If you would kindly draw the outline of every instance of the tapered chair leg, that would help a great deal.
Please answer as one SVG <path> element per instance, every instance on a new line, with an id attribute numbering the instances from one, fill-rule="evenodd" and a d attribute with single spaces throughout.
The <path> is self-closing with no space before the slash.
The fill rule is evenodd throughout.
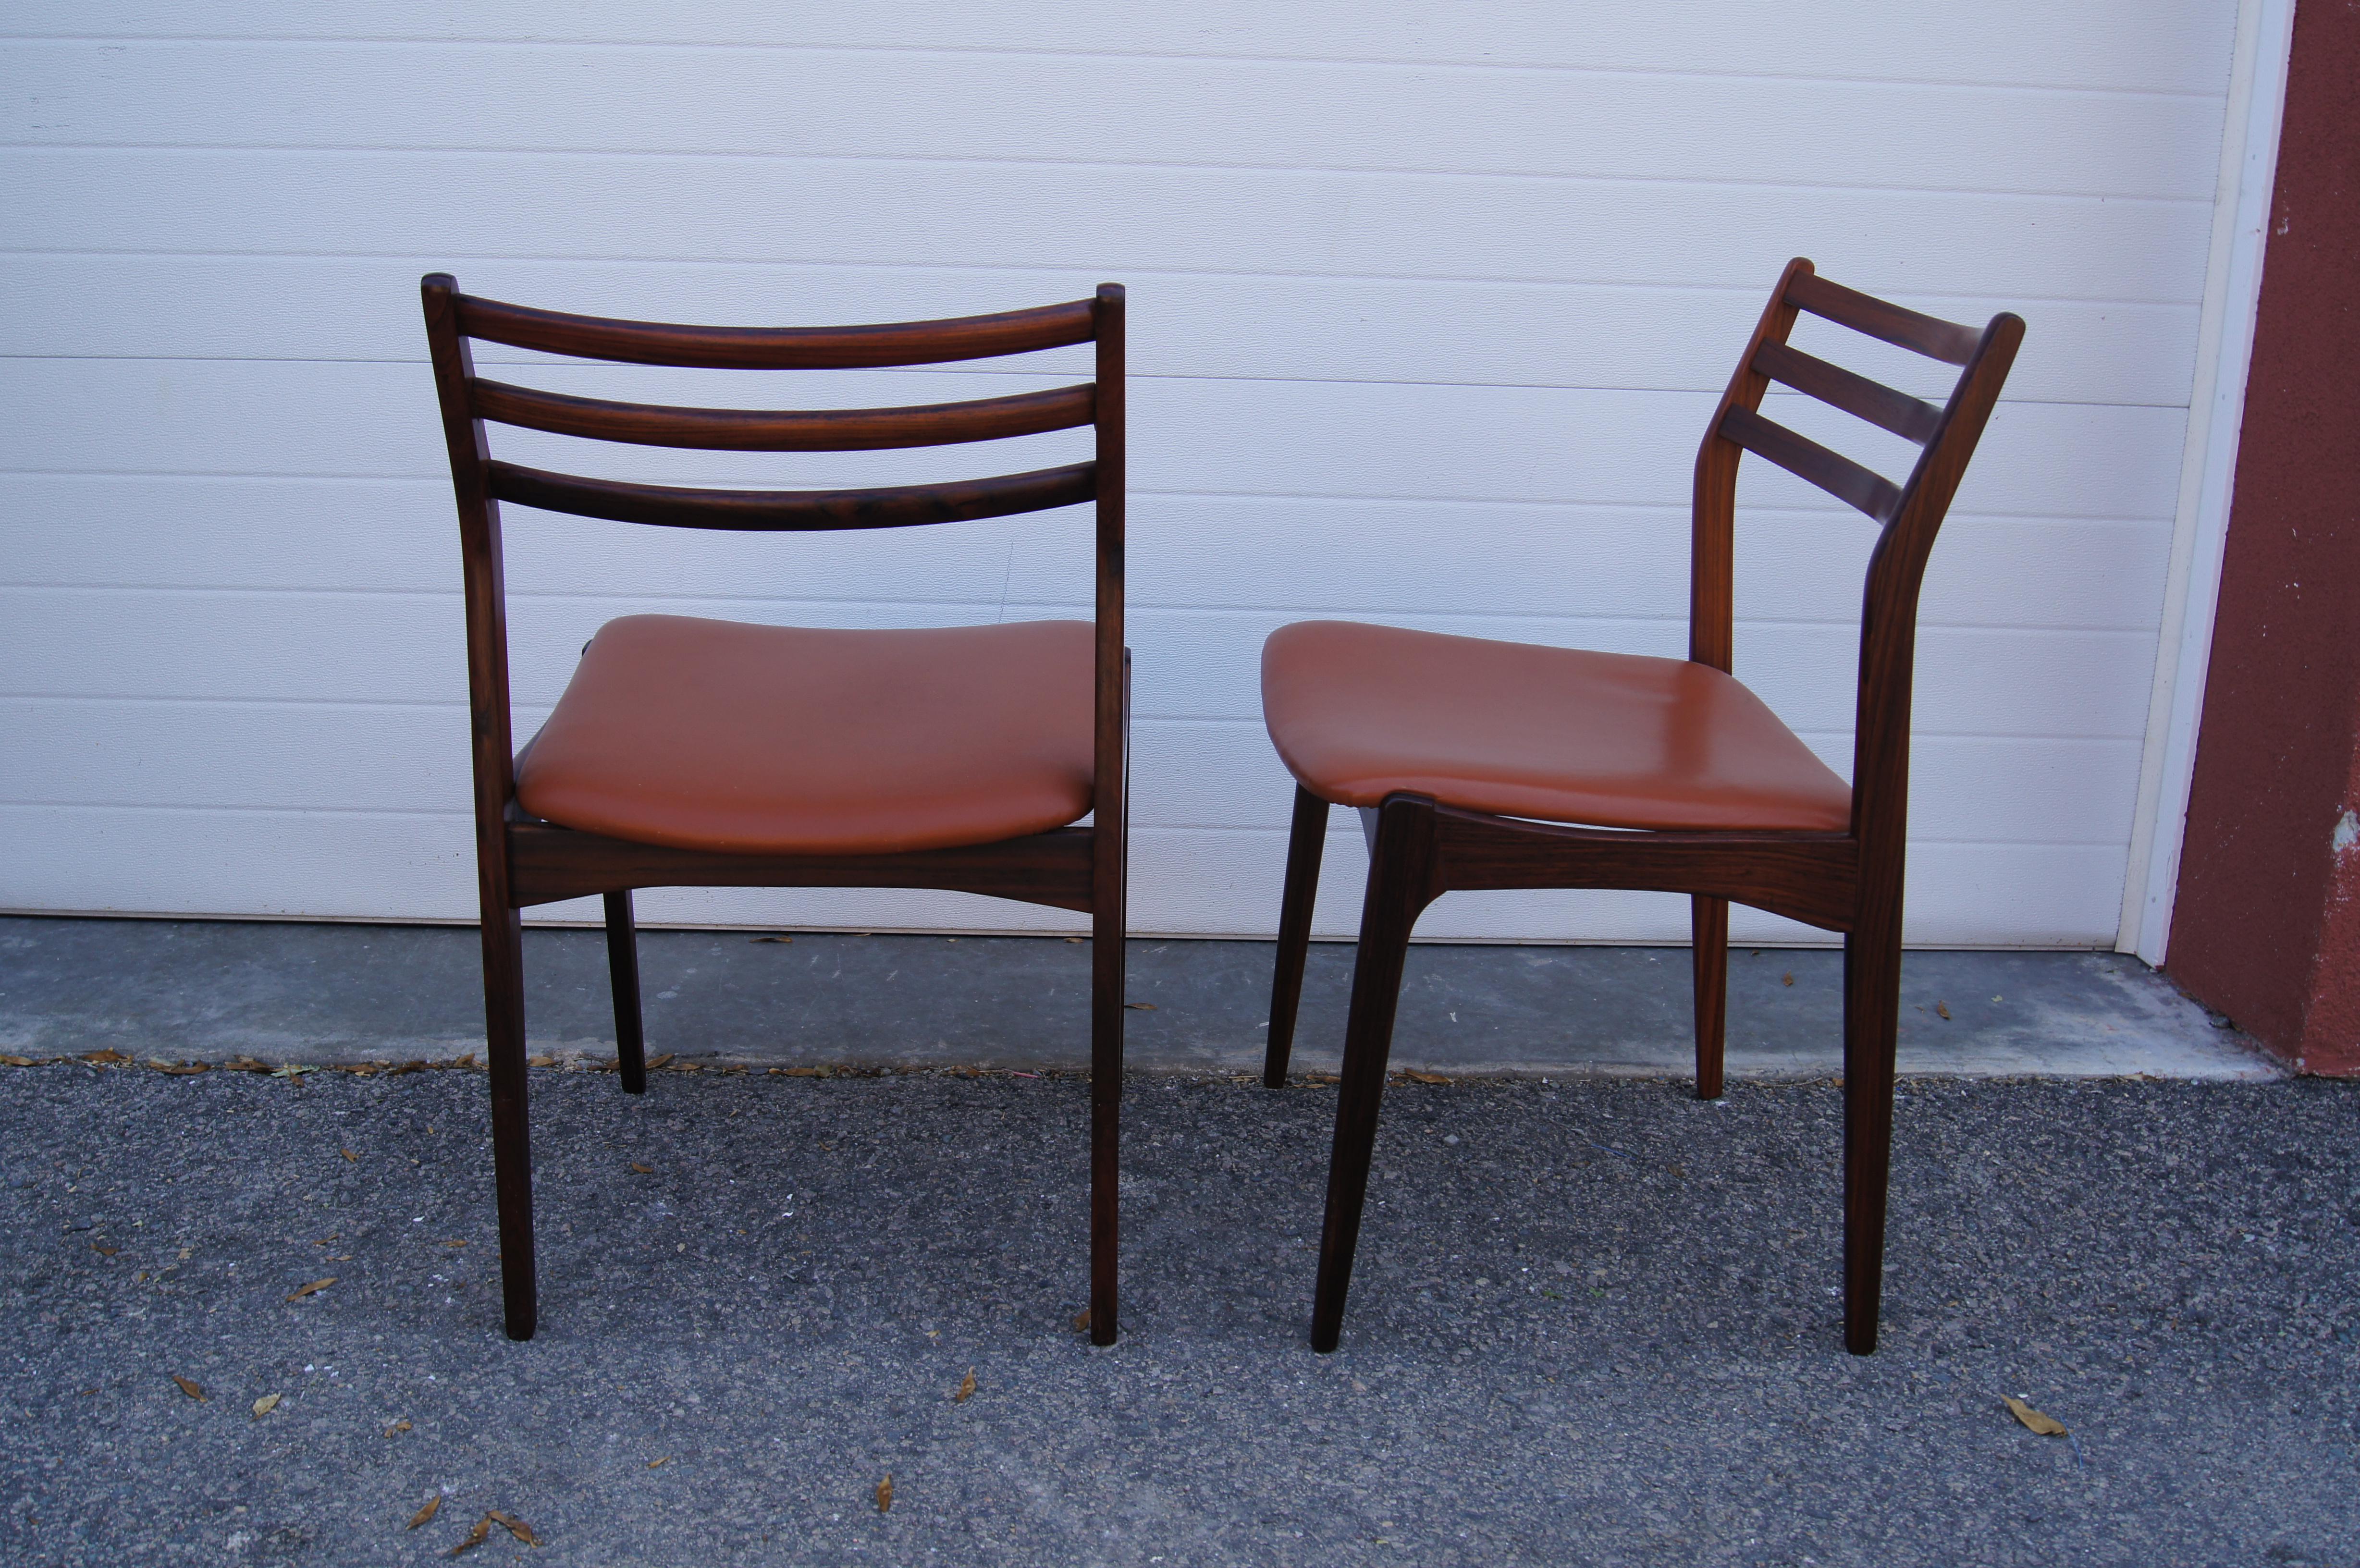
<path id="1" fill-rule="evenodd" d="M 1846 1347 L 1856 1356 L 1873 1354 L 1878 1336 L 1893 1116 L 1901 945 L 1897 891 L 1887 915 L 1863 921 L 1845 940 L 1845 1021 L 1844 1301 Z"/>
<path id="2" fill-rule="evenodd" d="M 537 1294 L 533 1228 L 524 1005 L 519 918 L 515 909 L 487 911 L 482 929 L 486 1022 L 486 1055 L 491 1101 L 496 1190 L 506 1333 L 513 1340 L 530 1340 L 537 1327 Z"/>
<path id="3" fill-rule="evenodd" d="M 1315 1352 L 1332 1353 L 1338 1344 L 1362 1212 L 1408 940 L 1418 915 L 1434 896 L 1435 819 L 1432 801 L 1415 796 L 1389 797 L 1380 809 L 1357 953 L 1317 1283 L 1311 1339 Z"/>
<path id="4" fill-rule="evenodd" d="M 605 894 L 605 920 L 617 1051 L 617 1064 L 622 1088 L 629 1094 L 643 1094 L 647 1088 L 641 1002 L 631 892 L 628 890 Z"/>
<path id="5" fill-rule="evenodd" d="M 1263 1080 L 1267 1088 L 1284 1087 L 1297 1017 L 1330 803 L 1298 785 L 1295 800 L 1277 941 Z"/>
<path id="6" fill-rule="evenodd" d="M 1725 899 L 1698 896 L 1692 898 L 1692 950 L 1697 1097 L 1708 1100 L 1720 1099 L 1724 1093 L 1724 1050 L 1727 982 L 1728 905 Z"/>

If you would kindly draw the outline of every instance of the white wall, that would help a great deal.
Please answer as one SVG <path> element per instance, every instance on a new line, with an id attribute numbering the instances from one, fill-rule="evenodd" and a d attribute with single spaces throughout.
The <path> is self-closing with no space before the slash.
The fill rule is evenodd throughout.
<path id="1" fill-rule="evenodd" d="M 991 311 L 1127 282 L 1133 300 L 1131 637 L 1138 662 L 1133 923 L 1142 931 L 1265 933 L 1273 927 L 1289 787 L 1259 727 L 1255 661 L 1271 627 L 1319 615 L 1669 655 L 1685 651 L 1686 496 L 1695 441 L 1766 288 L 1795 253 L 1834 278 L 1963 321 L 2012 308 L 2030 323 L 2020 364 L 1934 559 L 1923 606 L 1908 936 L 1916 943 L 2112 944 L 2120 909 L 2180 468 L 2230 68 L 2234 0 L 1621 4 L 1074 5 L 1004 0 L 884 7 L 498 0 L 389 7 L 15 0 L 0 83 L 0 908 L 376 918 L 472 918 L 457 549 L 415 293 L 421 272 L 447 267 L 472 291 L 603 313 L 787 324 Z M 592 628 L 629 607 L 844 626 L 1070 615 L 1087 604 L 1087 528 L 1076 513 L 853 540 L 693 538 L 509 510 L 519 724 L 537 723 Z M 1754 464 L 1742 491 L 1739 671 L 1840 770 L 1848 768 L 1857 601 L 1871 526 L 1797 481 Z M 1072 918 L 951 895 L 683 891 L 645 897 L 650 920 L 1043 930 Z M 1454 895 L 1422 932 L 1545 940 L 1685 940 L 1685 901 L 1655 895 Z M 931 399 L 1058 381 L 1019 364 L 815 379 L 818 397 Z M 921 470 L 865 456 L 711 461 L 656 453 L 639 473 L 890 476 Z M 1319 923 L 1342 932 L 1357 919 L 1358 829 L 1339 813 Z M 703 394 L 721 377 L 542 365 L 545 384 Z M 1876 432 L 1813 424 L 1896 471 Z M 1865 343 L 1851 362 L 1942 388 Z M 1741 914 L 1739 941 L 1813 934 Z"/>

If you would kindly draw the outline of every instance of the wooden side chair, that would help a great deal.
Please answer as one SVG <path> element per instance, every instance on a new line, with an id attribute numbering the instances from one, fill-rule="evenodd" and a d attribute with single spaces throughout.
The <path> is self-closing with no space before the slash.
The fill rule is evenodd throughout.
<path id="1" fill-rule="evenodd" d="M 912 323 L 801 330 L 682 326 L 560 314 L 463 295 L 450 275 L 430 275 L 421 290 L 462 531 L 473 733 L 474 791 L 496 1178 L 507 1334 L 529 1339 L 537 1317 L 519 909 L 541 903 L 603 894 L 623 1089 L 646 1087 L 630 891 L 657 885 L 953 888 L 1084 912 L 1092 918 L 1090 1335 L 1100 1345 L 1116 1339 L 1118 1124 L 1122 1067 L 1129 662 L 1123 638 L 1125 290 L 1107 284 L 1091 299 L 1003 314 Z M 1096 619 L 901 631 L 797 629 L 664 615 L 624 616 L 598 630 L 547 724 L 520 754 L 512 749 L 499 503 L 627 522 L 738 531 L 860 529 L 946 523 L 1094 503 Z M 592 360 L 716 369 L 845 368 L 949 363 L 1094 342 L 1095 381 L 1043 392 L 924 407 L 792 412 L 650 406 L 556 395 L 477 376 L 471 339 Z M 1093 426 L 1094 461 L 978 480 L 858 490 L 786 491 L 688 488 L 575 477 L 493 460 L 486 422 L 639 445 L 763 452 L 922 448 Z"/>
<path id="2" fill-rule="evenodd" d="M 1845 1344 L 1863 1356 L 1876 1346 L 1895 1072 L 1913 651 L 1918 596 L 1929 550 L 2007 375 L 2024 330 L 2017 316 L 2001 313 L 1980 331 L 1918 314 L 1825 281 L 1799 258 L 1781 277 L 1703 439 L 1694 474 L 1690 650 L 1686 661 L 1554 648 L 1338 622 L 1298 622 L 1270 637 L 1262 662 L 1265 718 L 1277 750 L 1298 782 L 1284 884 L 1265 1075 L 1270 1088 L 1284 1084 L 1329 805 L 1361 808 L 1372 846 L 1350 1004 L 1312 1328 L 1315 1350 L 1336 1347 L 1360 1220 L 1407 941 L 1421 911 L 1447 890 L 1574 887 L 1664 890 L 1691 895 L 1698 1094 L 1721 1094 L 1728 902 L 1733 899 L 1845 935 Z M 1768 459 L 1870 516 L 1883 529 L 1866 572 L 1852 786 L 1829 770 L 1731 670 L 1733 490 L 1743 452 Z M 1798 310 L 1962 369 L 1947 403 L 1939 408 L 1787 345 Z M 1759 414 L 1773 380 L 1916 442 L 1923 451 L 1901 486 Z"/>

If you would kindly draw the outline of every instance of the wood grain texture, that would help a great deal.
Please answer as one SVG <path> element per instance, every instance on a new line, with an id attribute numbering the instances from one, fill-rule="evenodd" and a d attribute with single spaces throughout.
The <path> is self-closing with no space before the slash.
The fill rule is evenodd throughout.
<path id="1" fill-rule="evenodd" d="M 686 408 L 572 397 L 478 378 L 472 388 L 477 410 L 487 420 L 576 437 L 704 450 L 828 452 L 904 448 L 1002 439 L 1087 425 L 1093 419 L 1092 389 L 1087 386 L 966 402 L 897 408 L 794 411 Z"/>
<path id="2" fill-rule="evenodd" d="M 1093 327 L 1089 305 L 1086 301 L 945 321 L 826 328 L 747 328 L 679 325 L 569 314 L 469 296 L 459 306 L 459 330 L 467 336 L 551 354 L 650 365 L 753 369 L 871 367 L 937 363 L 1013 354 L 1090 341 Z"/>
<path id="3" fill-rule="evenodd" d="M 790 492 L 709 490 L 583 478 L 493 462 L 486 468 L 486 486 L 496 497 L 546 510 L 639 524 L 737 531 L 827 531 L 909 527 L 979 519 L 1079 504 L 1098 493 L 1092 463 L 947 485 L 908 485 L 860 490 Z"/>
<path id="4" fill-rule="evenodd" d="M 1092 909 L 1092 834 L 1087 829 L 1063 829 L 1023 841 L 1020 851 L 993 844 L 896 855 L 726 855 L 637 844 L 539 823 L 518 823 L 509 830 L 514 898 L 523 906 L 645 887 L 671 886 L 918 887 L 977 893 L 1085 912 Z"/>

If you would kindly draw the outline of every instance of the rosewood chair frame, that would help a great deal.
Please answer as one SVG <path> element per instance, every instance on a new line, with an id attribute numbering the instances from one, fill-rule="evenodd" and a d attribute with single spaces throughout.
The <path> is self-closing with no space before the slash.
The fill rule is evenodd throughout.
<path id="1" fill-rule="evenodd" d="M 1406 947 L 1418 915 L 1447 890 L 1567 887 L 1672 891 L 1691 895 L 1698 1095 L 1721 1095 L 1729 903 L 1735 900 L 1844 935 L 1844 1343 L 1853 1354 L 1872 1354 L 1877 1342 L 1895 1077 L 1916 607 L 1928 555 L 2011 366 L 2025 324 L 2004 312 L 1980 331 L 1907 310 L 1824 280 L 1799 257 L 1783 273 L 1707 430 L 1694 469 L 1689 659 L 1729 672 L 1733 641 L 1732 547 L 1735 478 L 1748 451 L 1826 490 L 1882 525 L 1864 580 L 1851 821 L 1845 833 L 1597 831 L 1459 810 L 1415 792 L 1395 792 L 1364 811 L 1371 850 L 1349 1010 L 1312 1329 L 1316 1351 L 1337 1346 L 1364 1200 Z M 1329 803 L 1298 785 L 1286 867 L 1264 1082 L 1282 1088 L 1291 1050 Z M 1786 345 L 1798 310 L 1962 369 L 1940 409 Z M 1907 484 L 1899 485 L 1759 414 L 1773 380 L 1920 444 L 1922 451 Z"/>
<path id="2" fill-rule="evenodd" d="M 521 1341 L 535 1333 L 537 1312 L 519 909 L 595 893 L 604 900 L 622 1088 L 637 1094 L 646 1087 L 631 890 L 661 886 L 929 887 L 983 894 L 1087 913 L 1092 922 L 1089 1332 L 1096 1345 L 1117 1339 L 1119 1116 L 1121 1091 L 1130 669 L 1124 640 L 1125 290 L 1109 283 L 1090 299 L 1008 313 L 930 321 L 832 328 L 743 329 L 673 325 L 553 313 L 464 295 L 449 274 L 424 278 L 422 298 L 462 533 L 473 737 L 474 795 L 496 1181 L 507 1334 Z M 821 531 L 940 524 L 1094 502 L 1096 565 L 1091 822 L 994 843 L 893 854 L 727 854 L 625 841 L 533 819 L 515 800 L 499 502 L 650 525 L 744 531 Z M 1056 390 L 929 407 L 817 411 L 722 410 L 630 404 L 559 396 L 477 377 L 471 340 L 595 360 L 705 368 L 831 369 L 939 364 L 1094 343 L 1094 381 Z M 710 490 L 590 480 L 494 461 L 486 421 L 639 444 L 739 451 L 843 451 L 943 445 L 1088 426 L 1096 432 L 1091 462 L 975 481 L 835 491 Z"/>

